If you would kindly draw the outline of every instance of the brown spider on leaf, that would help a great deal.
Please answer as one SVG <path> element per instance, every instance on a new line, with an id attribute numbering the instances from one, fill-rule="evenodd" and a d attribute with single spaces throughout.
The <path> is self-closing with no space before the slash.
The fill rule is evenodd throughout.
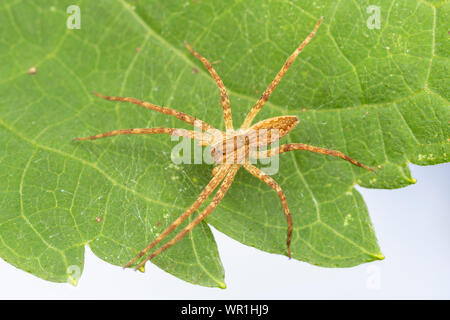
<path id="1" fill-rule="evenodd" d="M 208 60 L 197 53 L 185 42 L 185 45 L 190 52 L 203 63 L 210 73 L 219 87 L 223 110 L 223 115 L 226 128 L 226 132 L 221 132 L 210 125 L 191 116 L 173 109 L 159 106 L 133 98 L 125 97 L 111 97 L 93 93 L 99 97 L 107 100 L 128 102 L 175 117 L 192 125 L 203 131 L 194 131 L 182 129 L 161 127 L 118 130 L 99 134 L 91 137 L 77 138 L 75 140 L 91 140 L 115 135 L 134 134 L 157 134 L 162 133 L 186 137 L 197 140 L 204 146 L 211 146 L 211 154 L 216 165 L 213 171 L 213 177 L 194 203 L 132 260 L 123 267 L 129 267 L 161 241 L 187 218 L 197 210 L 216 188 L 222 182 L 218 190 L 207 207 L 191 222 L 171 240 L 149 255 L 135 269 L 141 269 L 146 262 L 175 244 L 211 213 L 218 205 L 230 187 L 238 170 L 242 166 L 254 176 L 261 180 L 277 192 L 282 204 L 287 221 L 288 227 L 286 244 L 288 257 L 292 257 L 290 246 L 293 228 L 293 223 L 284 192 L 275 180 L 258 168 L 252 165 L 249 160 L 250 155 L 257 159 L 268 158 L 292 150 L 304 150 L 338 157 L 350 162 L 355 165 L 374 172 L 374 170 L 338 151 L 297 143 L 286 144 L 263 152 L 253 152 L 253 150 L 270 145 L 289 133 L 298 124 L 297 116 L 281 116 L 264 120 L 252 125 L 252 121 L 268 99 L 272 92 L 297 56 L 313 37 L 322 21 L 321 17 L 313 30 L 287 60 L 274 79 L 247 115 L 239 130 L 234 130 L 228 94 L 222 81 Z M 260 134 L 263 130 L 266 134 L 265 136 Z M 238 140 L 244 142 L 237 145 Z"/>

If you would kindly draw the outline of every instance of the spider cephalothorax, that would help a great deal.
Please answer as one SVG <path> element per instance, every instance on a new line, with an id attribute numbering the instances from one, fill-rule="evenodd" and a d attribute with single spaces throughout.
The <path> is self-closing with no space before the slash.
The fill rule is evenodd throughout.
<path id="1" fill-rule="evenodd" d="M 187 218 L 195 212 L 220 184 L 220 187 L 207 207 L 192 221 L 172 239 L 146 257 L 136 268 L 142 268 L 145 263 L 177 242 L 213 211 L 224 197 L 240 167 L 244 167 L 250 173 L 267 184 L 276 191 L 281 201 L 288 224 L 287 239 L 286 243 L 288 257 L 292 256 L 290 246 L 293 227 L 292 219 L 284 192 L 274 179 L 250 163 L 250 158 L 258 159 L 267 158 L 292 150 L 304 150 L 338 157 L 348 161 L 355 165 L 371 171 L 375 171 L 338 151 L 297 143 L 285 144 L 268 150 L 264 149 L 286 135 L 298 124 L 297 116 L 283 116 L 267 119 L 251 125 L 253 120 L 270 96 L 272 92 L 297 56 L 312 38 L 320 25 L 322 18 L 320 18 L 313 30 L 287 60 L 274 79 L 247 115 L 241 127 L 237 131 L 233 127 L 231 109 L 227 92 L 222 81 L 208 60 L 197 53 L 185 42 L 187 49 L 204 64 L 218 85 L 220 92 L 226 131 L 222 132 L 205 122 L 179 111 L 169 108 L 162 107 L 133 98 L 123 97 L 110 97 L 95 93 L 99 97 L 107 100 L 128 102 L 175 117 L 190 124 L 199 129 L 199 131 L 163 127 L 132 129 L 125 129 L 108 132 L 85 138 L 76 138 L 76 140 L 91 140 L 110 136 L 128 134 L 158 134 L 162 133 L 186 137 L 196 140 L 202 145 L 211 147 L 211 155 L 216 166 L 213 172 L 213 177 L 194 203 L 133 259 L 124 266 L 129 267 L 161 241 Z"/>

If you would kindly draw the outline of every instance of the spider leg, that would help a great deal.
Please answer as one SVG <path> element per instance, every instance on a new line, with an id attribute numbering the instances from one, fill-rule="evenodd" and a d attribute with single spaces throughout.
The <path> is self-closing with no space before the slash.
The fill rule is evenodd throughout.
<path id="1" fill-rule="evenodd" d="M 353 159 L 339 151 L 318 147 L 313 146 L 299 143 L 293 143 L 289 144 L 285 144 L 273 149 L 266 151 L 257 153 L 257 159 L 270 157 L 276 154 L 280 154 L 288 151 L 295 150 L 304 150 L 317 153 L 338 157 L 347 161 L 351 163 L 356 166 L 360 167 L 373 172 L 377 172 L 375 170 Z"/>
<path id="2" fill-rule="evenodd" d="M 214 197 L 208 206 L 191 222 L 171 240 L 165 244 L 157 250 L 151 254 L 142 262 L 139 265 L 136 269 L 139 269 L 144 266 L 147 261 L 153 258 L 173 245 L 180 240 L 189 232 L 199 223 L 209 215 L 217 206 L 223 198 L 231 185 L 238 170 L 240 166 L 238 165 L 232 165 L 231 169 L 229 169 L 225 178 Z"/>
<path id="3" fill-rule="evenodd" d="M 229 98 L 225 87 L 221 79 L 209 61 L 205 58 L 196 52 L 191 48 L 187 42 L 184 42 L 185 46 L 190 52 L 192 54 L 201 61 L 208 70 L 218 86 L 220 91 L 221 98 L 223 109 L 223 114 L 225 125 L 227 130 L 232 130 L 233 128 L 231 110 Z"/>
<path id="4" fill-rule="evenodd" d="M 138 99 L 127 97 L 104 96 L 94 91 L 93 94 L 103 99 L 114 101 L 129 102 L 161 113 L 169 115 L 172 115 L 181 120 L 201 129 L 204 131 L 210 130 L 214 130 L 215 128 L 205 122 L 194 117 L 179 111 L 170 108 L 158 106 Z"/>
<path id="5" fill-rule="evenodd" d="M 101 133 L 93 136 L 87 137 L 81 137 L 73 139 L 76 141 L 91 140 L 103 138 L 117 135 L 140 134 L 167 134 L 177 136 L 187 137 L 193 139 L 199 140 L 205 146 L 212 138 L 210 135 L 205 133 L 177 128 L 156 127 L 154 128 L 144 128 L 124 129 Z"/>
<path id="6" fill-rule="evenodd" d="M 268 175 L 258 168 L 250 164 L 244 164 L 244 168 L 254 176 L 262 181 L 268 185 L 277 192 L 282 204 L 287 221 L 288 225 L 287 240 L 286 242 L 287 246 L 288 257 L 291 258 L 291 251 L 290 246 L 292 235 L 293 227 L 293 223 L 291 214 L 287 204 L 286 197 L 283 191 L 276 181 Z"/>
<path id="7" fill-rule="evenodd" d="M 218 185 L 226 175 L 230 167 L 231 166 L 222 166 L 217 175 L 214 176 L 208 184 L 203 190 L 197 200 L 192 204 L 190 208 L 181 215 L 170 225 L 144 249 L 134 258 L 125 265 L 124 268 L 130 267 L 133 263 L 145 254 L 161 241 L 179 225 L 187 218 L 199 208 L 201 204 L 205 201 Z"/>
<path id="8" fill-rule="evenodd" d="M 214 177 L 220 169 L 220 166 L 217 166 L 213 168 L 212 172 L 211 172 Z"/>
<path id="9" fill-rule="evenodd" d="M 303 49 L 311 40 L 314 36 L 316 32 L 322 21 L 323 17 L 321 17 L 318 21 L 312 32 L 308 36 L 292 54 L 286 61 L 285 63 L 274 79 L 255 104 L 247 115 L 241 128 L 242 129 L 248 129 L 257 114 L 264 105 L 269 98 L 271 94 L 281 79 L 295 59 Z"/>

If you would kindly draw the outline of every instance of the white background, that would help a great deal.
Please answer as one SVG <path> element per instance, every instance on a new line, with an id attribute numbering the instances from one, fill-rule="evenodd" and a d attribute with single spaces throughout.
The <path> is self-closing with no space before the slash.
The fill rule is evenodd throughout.
<path id="1" fill-rule="evenodd" d="M 422 167 L 411 165 L 412 176 L 418 180 L 417 184 L 398 190 L 378 190 L 358 188 L 366 201 L 385 260 L 346 269 L 331 269 L 317 267 L 281 256 L 265 253 L 243 245 L 214 230 L 226 274 L 227 289 L 205 288 L 186 283 L 148 264 L 146 274 L 121 269 L 100 260 L 87 248 L 84 273 L 77 287 L 66 284 L 56 284 L 42 280 L 15 268 L 0 259 L 0 299 L 20 298 L 91 299 L 277 299 L 357 298 L 362 299 L 373 298 L 377 299 L 424 298 L 450 299 L 450 163 L 436 166 Z"/>

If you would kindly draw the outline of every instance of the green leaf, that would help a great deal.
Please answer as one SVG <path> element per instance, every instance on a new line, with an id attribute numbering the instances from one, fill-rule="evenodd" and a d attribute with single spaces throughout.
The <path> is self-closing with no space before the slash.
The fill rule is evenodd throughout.
<path id="1" fill-rule="evenodd" d="M 104 101 L 89 93 L 95 91 L 108 95 L 130 96 L 186 112 L 223 129 L 219 92 L 206 70 L 183 46 L 184 39 L 212 62 L 229 90 L 235 126 L 239 125 L 286 59 L 311 30 L 320 16 L 326 17 L 318 33 L 293 64 L 255 121 L 279 115 L 297 115 L 300 123 L 283 142 L 299 142 L 339 150 L 368 165 L 377 168 L 376 175 L 338 159 L 299 151 L 288 152 L 280 156 L 280 170 L 274 177 L 285 191 L 294 221 L 293 258 L 321 266 L 347 267 L 383 258 L 364 202 L 354 185 L 372 188 L 400 188 L 415 182 L 408 169 L 408 163 L 428 165 L 449 161 L 448 57 L 449 46 L 446 22 L 449 18 L 449 4 L 445 1 L 228 1 L 39 1 L 21 1 L 7 0 L 0 5 L 0 97 L 0 257 L 16 266 L 46 280 L 75 283 L 83 268 L 84 249 L 87 244 L 99 258 L 116 265 L 123 265 L 148 243 L 190 205 L 210 179 L 212 165 L 174 165 L 169 154 L 176 143 L 167 136 L 124 136 L 86 142 L 72 142 L 73 138 L 117 129 L 162 126 L 190 128 L 180 121 L 133 105 Z M 243 243 L 271 253 L 285 254 L 286 221 L 276 193 L 241 169 L 223 201 L 207 220 L 212 226 Z M 202 223 L 177 244 L 153 260 L 156 265 L 179 278 L 199 285 L 224 287 L 224 273 L 215 242 L 207 223 Z M 75 4 L 81 8 L 81 29 L 66 28 L 67 6 Z M 366 22 L 371 14 L 366 9 L 371 5 L 380 6 L 381 29 L 369 29 Z M 27 70 L 36 67 L 36 74 L 30 75 Z"/>

